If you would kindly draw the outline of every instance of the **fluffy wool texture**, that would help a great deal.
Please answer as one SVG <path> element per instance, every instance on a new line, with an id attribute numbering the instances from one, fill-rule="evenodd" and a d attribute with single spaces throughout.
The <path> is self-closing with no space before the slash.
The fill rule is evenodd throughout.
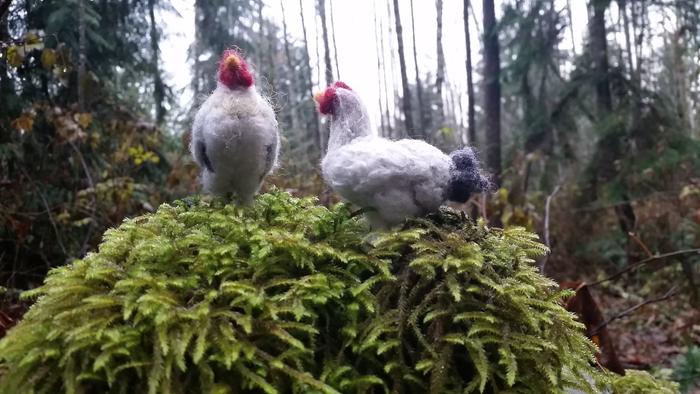
<path id="1" fill-rule="evenodd" d="M 368 216 L 374 227 L 385 228 L 403 222 L 406 218 L 420 216 L 437 210 L 447 198 L 461 203 L 466 201 L 472 193 L 486 190 L 489 181 L 480 173 L 478 162 L 474 153 L 469 147 L 453 153 L 452 158 L 424 141 L 408 139 L 393 141 L 377 136 L 371 126 L 366 108 L 359 96 L 343 83 L 336 83 L 317 97 L 320 112 L 330 116 L 330 134 L 327 153 L 322 162 L 323 179 L 343 198 L 363 208 L 371 208 Z"/>
<path id="2" fill-rule="evenodd" d="M 263 180 L 276 165 L 279 152 L 279 138 L 278 123 L 270 103 L 258 93 L 251 79 L 231 76 L 220 71 L 217 88 L 200 107 L 194 119 L 190 150 L 196 162 L 202 170 L 201 178 L 205 192 L 220 195 L 230 194 L 243 204 L 248 204 L 259 190 Z M 246 67 L 242 71 L 249 73 L 245 60 L 241 57 L 235 62 L 227 61 L 234 66 Z M 223 65 L 228 56 L 241 56 L 227 51 L 222 58 Z"/>

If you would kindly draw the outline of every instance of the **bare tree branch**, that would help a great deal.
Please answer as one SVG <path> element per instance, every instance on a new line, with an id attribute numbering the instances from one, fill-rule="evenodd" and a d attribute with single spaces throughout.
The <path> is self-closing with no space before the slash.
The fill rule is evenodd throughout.
<path id="1" fill-rule="evenodd" d="M 603 322 L 592 331 L 589 336 L 592 337 L 598 334 L 599 331 L 613 321 L 630 315 L 635 311 L 644 306 L 650 304 L 666 300 L 676 295 L 679 291 L 679 285 L 674 285 L 663 295 L 659 297 L 646 300 L 612 316 Z"/>
<path id="2" fill-rule="evenodd" d="M 689 254 L 700 254 L 700 248 L 693 249 L 685 249 L 663 254 L 653 256 L 630 265 L 626 268 L 604 279 L 588 284 L 589 287 L 595 286 L 605 282 L 607 282 L 617 278 L 629 272 L 634 271 L 643 265 L 658 260 Z"/>
<path id="3" fill-rule="evenodd" d="M 556 185 L 554 189 L 550 195 L 546 199 L 545 207 L 544 226 L 544 240 L 547 247 L 550 248 L 550 254 L 551 252 L 550 233 L 549 229 L 550 217 L 550 208 L 551 202 L 560 189 L 560 185 Z M 549 253 L 543 259 L 540 265 L 540 273 L 544 273 L 545 268 L 549 258 Z"/>

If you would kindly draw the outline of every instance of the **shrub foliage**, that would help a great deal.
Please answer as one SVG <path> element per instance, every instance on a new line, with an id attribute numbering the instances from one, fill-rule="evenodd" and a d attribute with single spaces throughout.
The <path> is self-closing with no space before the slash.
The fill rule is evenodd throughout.
<path id="1" fill-rule="evenodd" d="M 221 201 L 187 200 L 161 206 L 156 213 L 127 220 L 118 228 L 107 231 L 98 252 L 52 271 L 43 286 L 24 295 L 39 298 L 21 323 L 0 342 L 0 393 L 21 390 L 47 392 L 291 392 L 304 393 L 371 392 L 430 393 L 473 392 L 563 392 L 566 387 L 595 393 L 609 378 L 592 367 L 594 347 L 582 334 L 582 328 L 559 302 L 567 294 L 536 272 L 531 259 L 546 252 L 533 235 L 521 229 L 499 230 L 472 223 L 456 212 L 445 210 L 427 218 L 410 221 L 400 231 L 371 235 L 343 203 L 329 209 L 315 205 L 313 199 L 297 199 L 277 190 L 259 197 L 252 207 L 241 208 Z"/>

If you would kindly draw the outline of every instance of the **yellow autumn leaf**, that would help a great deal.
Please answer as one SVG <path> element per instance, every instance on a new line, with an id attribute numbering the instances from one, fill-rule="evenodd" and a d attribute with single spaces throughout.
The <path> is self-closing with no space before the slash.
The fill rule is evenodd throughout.
<path id="1" fill-rule="evenodd" d="M 88 113 L 76 113 L 74 116 L 74 120 L 84 129 L 88 128 L 92 122 L 92 114 Z"/>
<path id="2" fill-rule="evenodd" d="M 49 48 L 45 48 L 42 52 L 41 57 L 41 63 L 44 69 L 49 70 L 51 70 L 56 62 L 56 51 L 53 49 Z"/>
<path id="3" fill-rule="evenodd" d="M 34 121 L 33 117 L 29 113 L 24 113 L 19 117 L 12 121 L 12 127 L 13 127 L 21 132 L 27 132 L 32 130 Z"/>
<path id="4" fill-rule="evenodd" d="M 31 44 L 29 45 L 37 44 L 41 43 L 41 36 L 43 32 L 36 30 L 29 30 L 25 33 L 24 38 L 24 40 L 26 44 Z"/>
<path id="5" fill-rule="evenodd" d="M 10 45 L 7 50 L 7 56 L 8 62 L 11 66 L 16 68 L 22 65 L 24 58 L 25 51 L 22 47 L 14 45 Z"/>

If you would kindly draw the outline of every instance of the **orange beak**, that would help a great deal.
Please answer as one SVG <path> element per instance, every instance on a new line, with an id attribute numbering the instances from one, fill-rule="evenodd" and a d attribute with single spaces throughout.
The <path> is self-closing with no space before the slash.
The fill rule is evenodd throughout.
<path id="1" fill-rule="evenodd" d="M 233 55 L 228 56 L 224 61 L 225 65 L 228 67 L 238 68 L 240 66 L 241 62 L 241 61 L 238 57 L 238 56 L 231 54 Z"/>
<path id="2" fill-rule="evenodd" d="M 324 93 L 323 91 L 318 91 L 313 94 L 313 96 L 314 100 L 318 103 L 320 103 L 321 98 L 323 97 Z"/>

